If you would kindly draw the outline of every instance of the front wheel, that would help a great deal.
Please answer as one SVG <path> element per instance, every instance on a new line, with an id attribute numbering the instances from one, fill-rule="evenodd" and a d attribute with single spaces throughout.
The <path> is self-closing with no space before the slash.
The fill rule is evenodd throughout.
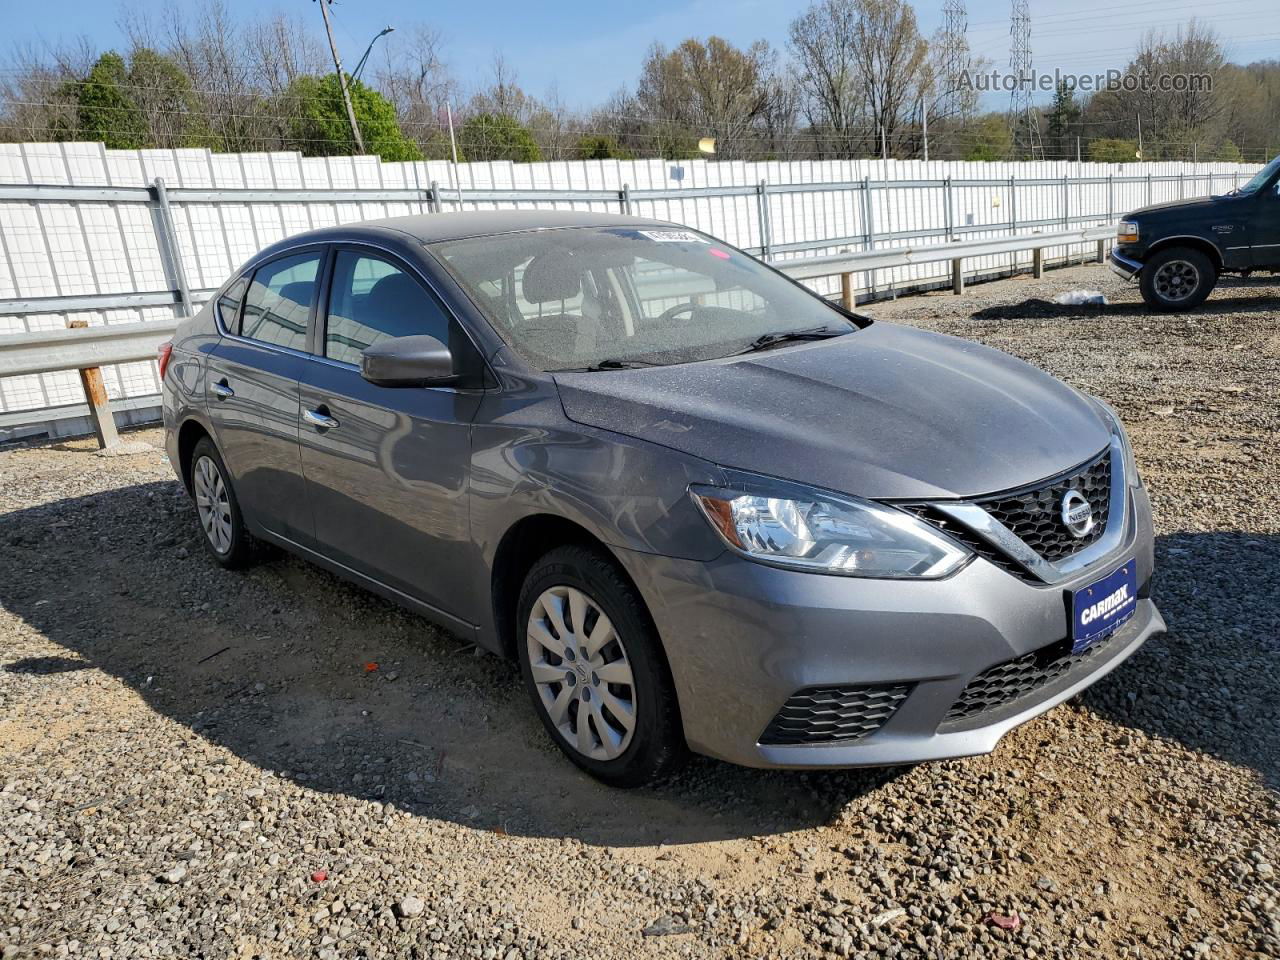
<path id="1" fill-rule="evenodd" d="M 1210 259 L 1200 251 L 1184 247 L 1176 247 L 1159 251 L 1146 262 L 1140 276 L 1140 290 L 1146 305 L 1160 310 L 1172 312 L 1188 310 L 1200 305 L 1209 295 L 1217 281 L 1217 271 Z"/>
<path id="2" fill-rule="evenodd" d="M 534 707 L 557 746 L 578 766 L 608 785 L 626 787 L 652 782 L 668 770 L 683 752 L 683 740 L 673 687 L 658 638 L 639 596 L 609 558 L 591 550 L 576 546 L 555 549 L 538 561 L 525 579 L 518 606 L 518 659 Z"/>

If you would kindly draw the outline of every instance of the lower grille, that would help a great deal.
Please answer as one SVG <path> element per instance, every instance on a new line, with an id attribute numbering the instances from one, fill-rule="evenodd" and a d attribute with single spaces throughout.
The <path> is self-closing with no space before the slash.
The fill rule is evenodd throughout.
<path id="1" fill-rule="evenodd" d="M 991 667 L 971 680 L 943 720 L 943 725 L 961 722 L 1014 703 L 1030 696 L 1042 688 L 1066 675 L 1095 657 L 1113 643 L 1114 633 L 1077 654 L 1072 652 L 1070 640 L 1060 641 L 1042 649 Z"/>
<path id="2" fill-rule="evenodd" d="M 836 686 L 805 688 L 792 695 L 761 736 L 759 742 L 765 745 L 819 744 L 855 741 L 869 735 L 884 725 L 907 697 L 911 689 L 911 684 L 890 685 Z"/>

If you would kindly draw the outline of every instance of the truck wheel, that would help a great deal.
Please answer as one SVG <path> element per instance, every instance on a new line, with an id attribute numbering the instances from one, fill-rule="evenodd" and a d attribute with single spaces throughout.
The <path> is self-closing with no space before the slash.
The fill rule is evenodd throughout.
<path id="1" fill-rule="evenodd" d="M 1200 305 L 1211 292 L 1217 281 L 1217 271 L 1210 259 L 1200 251 L 1186 247 L 1174 247 L 1159 251 L 1146 262 L 1140 276 L 1140 289 L 1143 299 L 1149 307 L 1169 312 L 1185 311 Z"/>

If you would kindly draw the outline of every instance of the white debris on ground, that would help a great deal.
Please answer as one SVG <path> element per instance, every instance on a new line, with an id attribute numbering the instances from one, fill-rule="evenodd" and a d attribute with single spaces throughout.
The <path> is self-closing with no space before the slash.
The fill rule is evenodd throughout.
<path id="1" fill-rule="evenodd" d="M 1107 305 L 1107 300 L 1104 294 L 1099 290 L 1079 289 L 1059 294 L 1053 298 L 1053 302 L 1060 305 Z"/>

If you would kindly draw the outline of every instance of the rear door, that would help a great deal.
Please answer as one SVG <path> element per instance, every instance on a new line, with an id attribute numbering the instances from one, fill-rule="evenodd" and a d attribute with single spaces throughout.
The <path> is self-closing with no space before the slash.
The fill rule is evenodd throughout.
<path id="1" fill-rule="evenodd" d="M 483 392 L 450 388 L 380 387 L 363 380 L 359 368 L 362 349 L 388 338 L 429 333 L 458 351 L 470 348 L 470 341 L 433 292 L 404 263 L 381 251 L 355 246 L 335 249 L 327 305 L 317 317 L 315 354 L 303 367 L 300 386 L 303 422 L 300 443 L 308 500 L 312 512 L 317 549 L 338 562 L 454 616 L 474 623 L 475 615 L 460 598 L 473 593 L 474 553 L 470 540 L 467 493 L 470 463 L 470 428 Z"/>
<path id="2" fill-rule="evenodd" d="M 238 304 L 225 295 L 218 311 L 224 334 L 209 357 L 205 382 L 208 408 L 218 447 L 230 472 L 239 503 L 249 522 L 299 543 L 311 542 L 311 520 L 305 499 L 298 444 L 300 409 L 298 378 L 306 356 L 308 324 L 319 292 L 323 250 L 317 248 L 282 256 L 259 266 L 244 282 L 227 289 L 243 298 Z"/>

